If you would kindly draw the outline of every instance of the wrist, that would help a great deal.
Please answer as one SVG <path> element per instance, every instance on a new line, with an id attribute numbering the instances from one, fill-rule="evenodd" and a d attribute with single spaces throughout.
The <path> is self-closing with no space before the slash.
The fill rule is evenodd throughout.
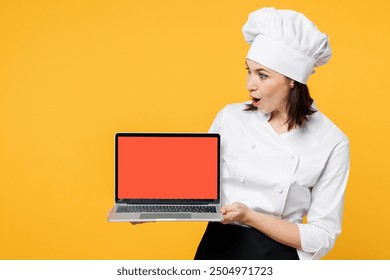
<path id="1" fill-rule="evenodd" d="M 268 218 L 268 215 L 264 214 L 265 213 L 258 212 L 252 209 L 248 209 L 244 217 L 243 222 L 245 224 L 252 227 L 258 228 L 258 226 L 264 225 L 264 224 Z"/>
<path id="2" fill-rule="evenodd" d="M 255 211 L 249 208 L 245 211 L 243 218 L 242 223 L 246 225 L 251 225 L 251 221 L 253 221 L 253 216 L 255 212 Z"/>

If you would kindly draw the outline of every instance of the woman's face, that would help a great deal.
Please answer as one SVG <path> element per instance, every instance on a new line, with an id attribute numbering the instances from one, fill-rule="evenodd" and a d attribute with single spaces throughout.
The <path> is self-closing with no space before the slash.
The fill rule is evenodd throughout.
<path id="1" fill-rule="evenodd" d="M 248 59 L 246 59 L 248 73 L 246 86 L 249 92 L 249 95 L 252 100 L 254 106 L 258 108 L 263 113 L 273 113 L 271 112 L 286 114 L 286 108 L 291 88 L 294 86 L 294 81 L 258 63 Z"/>

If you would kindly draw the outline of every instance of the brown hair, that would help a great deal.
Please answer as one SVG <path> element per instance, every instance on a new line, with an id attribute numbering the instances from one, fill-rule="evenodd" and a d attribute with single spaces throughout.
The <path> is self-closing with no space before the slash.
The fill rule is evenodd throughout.
<path id="1" fill-rule="evenodd" d="M 308 120 L 308 116 L 316 112 L 316 111 L 312 106 L 313 100 L 310 95 L 309 90 L 306 84 L 304 84 L 294 81 L 294 87 L 291 89 L 288 102 L 287 103 L 287 110 L 288 118 L 286 122 L 288 125 L 288 132 L 295 127 L 300 127 Z M 244 111 L 254 111 L 258 109 L 252 104 L 246 104 L 247 108 Z"/>

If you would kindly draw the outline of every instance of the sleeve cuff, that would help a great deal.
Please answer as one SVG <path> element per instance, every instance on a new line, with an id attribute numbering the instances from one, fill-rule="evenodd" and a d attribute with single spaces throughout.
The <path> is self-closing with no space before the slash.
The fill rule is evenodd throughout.
<path id="1" fill-rule="evenodd" d="M 320 239 L 322 234 L 319 229 L 307 224 L 297 224 L 299 229 L 301 242 L 301 246 L 302 250 L 298 250 L 298 256 L 302 259 L 306 259 L 317 260 L 325 256 L 327 252 L 326 248 L 330 249 L 332 246 L 329 244 L 325 244 L 328 246 L 320 246 L 324 243 L 330 243 Z"/>

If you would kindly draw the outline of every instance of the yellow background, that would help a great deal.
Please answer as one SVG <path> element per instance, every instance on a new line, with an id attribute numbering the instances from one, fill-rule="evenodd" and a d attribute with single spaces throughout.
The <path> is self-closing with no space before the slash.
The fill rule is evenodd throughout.
<path id="1" fill-rule="evenodd" d="M 192 259 L 206 223 L 155 223 L 133 226 L 127 223 L 107 223 L 106 215 L 113 203 L 113 138 L 116 131 L 207 131 L 215 115 L 225 104 L 247 100 L 244 59 L 248 48 L 240 30 L 250 11 L 267 6 L 301 11 L 329 35 L 334 55 L 329 64 L 318 69 L 308 83 L 318 107 L 336 123 L 349 137 L 351 142 L 351 173 L 347 190 L 342 234 L 326 259 L 390 259 L 389 228 L 390 205 L 389 136 L 390 125 L 389 112 L 389 6 L 388 1 L 310 1 L 239 1 L 215 0 L 83 1 L 76 0 L 44 1 L 0 0 L 0 259 Z"/>

